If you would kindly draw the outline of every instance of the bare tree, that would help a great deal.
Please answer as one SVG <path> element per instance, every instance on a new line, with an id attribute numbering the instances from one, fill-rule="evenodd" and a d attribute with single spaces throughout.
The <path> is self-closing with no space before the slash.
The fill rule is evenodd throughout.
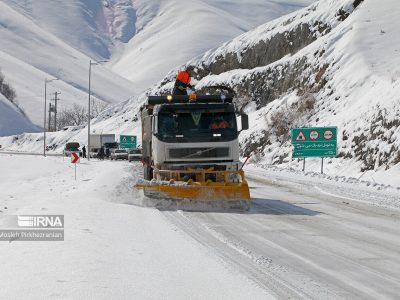
<path id="1" fill-rule="evenodd" d="M 57 122 L 57 126 L 58 128 L 62 128 L 66 126 L 75 126 L 82 125 L 86 124 L 88 119 L 87 115 L 87 111 L 85 107 L 77 104 L 74 104 L 72 108 L 62 110 L 58 115 Z"/>
<path id="2" fill-rule="evenodd" d="M 70 108 L 65 109 L 58 113 L 57 118 L 57 128 L 62 128 L 68 126 L 73 126 L 86 125 L 88 121 L 88 115 L 86 106 L 82 106 L 78 104 L 75 104 Z M 91 118 L 97 117 L 107 106 L 107 104 L 103 102 L 93 100 L 91 110 Z"/>
<path id="3" fill-rule="evenodd" d="M 107 108 L 108 104 L 102 101 L 94 100 L 93 98 L 92 102 L 91 113 L 91 118 L 95 118 L 103 111 Z"/>
<path id="4" fill-rule="evenodd" d="M 15 103 L 16 95 L 16 93 L 14 89 L 6 82 L 5 83 L 5 78 L 0 69 L 0 92 L 5 98 L 14 103 Z"/>

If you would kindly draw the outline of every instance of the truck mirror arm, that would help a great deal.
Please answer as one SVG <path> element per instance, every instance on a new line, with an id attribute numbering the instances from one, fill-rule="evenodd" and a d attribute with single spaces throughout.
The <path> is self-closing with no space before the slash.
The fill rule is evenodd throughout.
<path id="1" fill-rule="evenodd" d="M 241 114 L 241 128 L 240 132 L 245 130 L 249 129 L 249 122 L 248 115 L 246 114 Z"/>

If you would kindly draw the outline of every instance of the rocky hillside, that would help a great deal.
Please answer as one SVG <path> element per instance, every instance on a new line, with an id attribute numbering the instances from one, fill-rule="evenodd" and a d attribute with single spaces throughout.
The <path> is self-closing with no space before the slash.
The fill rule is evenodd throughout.
<path id="1" fill-rule="evenodd" d="M 238 107 L 252 114 L 252 131 L 246 134 L 242 140 L 243 155 L 258 152 L 258 156 L 267 163 L 291 163 L 290 128 L 302 126 L 339 126 L 339 156 L 355 161 L 360 171 L 386 169 L 400 162 L 399 106 L 400 70 L 398 66 L 399 38 L 396 34 L 396 27 L 399 22 L 390 5 L 384 6 L 369 0 L 322 0 L 304 9 L 261 26 L 188 63 L 197 66 L 198 88 L 205 93 L 209 86 L 228 86 L 236 92 Z M 168 93 L 172 87 L 175 69 L 158 86 L 157 93 Z"/>

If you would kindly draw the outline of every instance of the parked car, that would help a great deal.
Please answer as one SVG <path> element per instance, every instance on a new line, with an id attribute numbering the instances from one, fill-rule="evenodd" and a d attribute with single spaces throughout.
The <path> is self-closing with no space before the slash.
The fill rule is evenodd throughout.
<path id="1" fill-rule="evenodd" d="M 89 151 L 90 158 L 97 158 L 98 156 L 98 150 L 100 150 L 96 148 L 92 148 L 90 152 Z"/>
<path id="2" fill-rule="evenodd" d="M 67 157 L 71 156 L 71 153 L 74 152 L 78 153 L 79 156 L 82 156 L 82 152 L 83 151 L 79 150 L 80 144 L 77 142 L 68 142 L 70 143 L 66 143 L 66 144 L 63 151 L 64 156 L 68 156 Z"/>
<path id="3" fill-rule="evenodd" d="M 142 158 L 142 150 L 137 148 L 138 149 L 133 149 L 129 150 L 128 157 L 128 161 L 130 162 L 136 160 L 141 160 Z"/>
<path id="4" fill-rule="evenodd" d="M 126 149 L 113 149 L 111 150 L 110 159 L 113 160 L 119 160 L 117 159 L 127 160 L 128 158 L 128 153 Z"/>
<path id="5" fill-rule="evenodd" d="M 105 153 L 107 158 L 110 158 L 111 153 L 113 149 L 117 149 L 119 148 L 119 144 L 116 142 L 106 142 L 105 144 L 104 142 L 104 147 Z"/>

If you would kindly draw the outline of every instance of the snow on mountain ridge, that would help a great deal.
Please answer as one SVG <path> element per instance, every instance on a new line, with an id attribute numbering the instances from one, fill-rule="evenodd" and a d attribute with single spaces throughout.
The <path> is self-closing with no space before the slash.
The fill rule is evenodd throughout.
<path id="1" fill-rule="evenodd" d="M 47 31 L 58 38 L 63 40 L 76 49 L 82 51 L 88 55 L 96 59 L 105 59 L 110 57 L 109 45 L 110 41 L 107 40 L 108 34 L 108 25 L 105 19 L 103 11 L 103 7 L 100 1 L 81 1 L 77 0 L 63 1 L 41 0 L 40 2 L 33 0 L 27 0 L 22 3 L 17 0 L 7 0 L 7 5 L 23 15 L 33 23 L 44 31 Z"/>
<path id="2" fill-rule="evenodd" d="M 141 28 L 128 44 L 119 49 L 119 53 L 113 60 L 113 70 L 138 84 L 141 88 L 146 89 L 161 79 L 172 68 L 196 56 L 201 55 L 206 51 L 219 45 L 223 42 L 232 38 L 258 25 L 297 8 L 296 4 L 302 7 L 314 1 L 308 0 L 283 1 L 278 5 L 273 1 L 266 1 L 254 0 L 246 4 L 239 1 L 232 1 L 227 5 L 223 5 L 227 2 L 220 0 L 187 0 L 183 6 L 180 0 L 172 0 L 167 2 L 152 0 L 151 5 L 158 11 L 151 16 L 147 16 L 152 20 L 139 28 Z M 138 22 L 143 17 L 144 4 L 139 1 L 134 1 L 133 4 L 138 14 Z M 278 12 L 271 11 L 271 7 L 279 7 Z M 242 14 L 236 14 L 240 7 Z M 254 13 L 254 7 L 259 9 Z"/>
<path id="3" fill-rule="evenodd" d="M 60 109 L 71 106 L 75 103 L 86 106 L 87 100 L 89 58 L 57 37 L 42 28 L 29 18 L 19 13 L 14 9 L 1 2 L 0 7 L 1 12 L 0 19 L 1 28 L 0 37 L 3 41 L 0 52 L 0 66 L 7 76 L 8 80 L 16 90 L 19 103 L 26 112 L 28 117 L 36 124 L 40 126 L 43 124 L 43 87 L 45 78 L 59 78 L 59 81 L 52 83 L 62 93 L 60 105 Z M 121 77 L 101 66 L 94 66 L 93 70 L 92 87 L 94 98 L 108 102 L 116 102 L 124 100 L 133 95 L 135 91 L 135 87 L 133 83 Z"/>
<path id="4" fill-rule="evenodd" d="M 85 106 L 88 85 L 87 81 L 89 59 L 103 60 L 108 59 L 112 61 L 107 65 L 93 67 L 93 75 L 92 88 L 94 97 L 107 102 L 118 102 L 129 98 L 141 89 L 147 88 L 163 77 L 171 68 L 248 29 L 253 24 L 258 24 L 265 18 L 270 19 L 284 12 L 312 2 L 314 0 L 286 0 L 277 5 L 274 1 L 252 0 L 248 7 L 239 1 L 234 1 L 223 10 L 223 0 L 195 1 L 191 0 L 183 5 L 181 1 L 171 1 L 151 0 L 147 1 L 131 0 L 86 1 L 80 0 L 63 1 L 59 0 L 6 0 L 0 3 L 1 14 L 0 19 L 1 28 L 0 37 L 4 42 L 0 48 L 0 64 L 17 90 L 20 105 L 24 108 L 29 118 L 37 125 L 42 125 L 42 87 L 44 79 L 56 77 L 67 83 L 54 82 L 54 86 L 60 89 L 63 98 L 62 107 L 69 108 L 74 102 Z M 117 72 L 138 83 L 132 83 L 107 70 L 108 65 Z M 243 16 L 231 12 L 239 9 L 243 12 Z M 250 7 L 257 6 L 257 13 Z M 278 9 L 271 13 L 271 7 Z"/>

